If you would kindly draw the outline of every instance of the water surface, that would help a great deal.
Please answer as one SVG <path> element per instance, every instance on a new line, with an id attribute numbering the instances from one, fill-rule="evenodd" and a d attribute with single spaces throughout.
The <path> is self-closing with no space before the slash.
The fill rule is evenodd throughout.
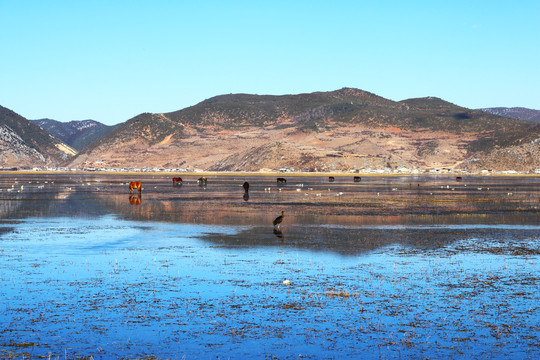
<path id="1" fill-rule="evenodd" d="M 54 358 L 314 358 L 536 358 L 540 355 L 539 324 L 540 180 L 536 178 L 470 178 L 418 177 L 364 178 L 357 184 L 349 177 L 337 177 L 333 184 L 325 177 L 289 177 L 287 184 L 278 186 L 272 177 L 210 177 L 207 186 L 198 186 L 195 177 L 186 176 L 182 187 L 173 187 L 169 176 L 140 176 L 144 188 L 140 197 L 128 195 L 128 177 L 68 175 L 64 176 L 4 175 L 0 177 L 0 327 L 0 357 L 37 358 L 44 356 Z M 272 220 L 284 210 L 286 215 L 280 229 L 273 229 Z M 246 197 L 241 184 L 246 180 L 252 184 Z"/>

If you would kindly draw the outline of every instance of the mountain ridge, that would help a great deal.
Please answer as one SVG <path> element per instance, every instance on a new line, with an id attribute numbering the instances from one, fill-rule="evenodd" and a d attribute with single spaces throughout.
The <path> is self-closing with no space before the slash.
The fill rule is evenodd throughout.
<path id="1" fill-rule="evenodd" d="M 335 91 L 280 95 L 228 94 L 215 96 L 183 109 L 166 113 L 143 113 L 111 128 L 92 120 L 85 120 L 62 123 L 49 119 L 30 121 L 6 108 L 0 108 L 0 144 L 2 155 L 0 164 L 62 164 L 78 168 L 99 165 L 113 168 L 130 167 L 158 167 L 232 171 L 289 168 L 307 171 L 357 171 L 363 168 L 458 168 L 474 170 L 485 168 L 531 171 L 540 167 L 540 125 L 528 120 L 513 119 L 481 110 L 468 109 L 436 97 L 415 98 L 393 101 L 360 89 L 344 88 Z M 41 129 L 36 123 L 62 138 L 64 142 Z M 83 149 L 77 155 L 66 142 Z"/>
<path id="2" fill-rule="evenodd" d="M 490 114 L 482 111 L 464 108 L 436 97 L 428 97 L 393 101 L 359 89 L 344 88 L 335 91 L 288 95 L 264 95 L 236 94 L 218 95 L 186 108 L 168 113 L 143 113 L 121 124 L 107 135 L 84 150 L 71 163 L 76 166 L 91 164 L 93 159 L 101 159 L 113 167 L 130 166 L 189 167 L 213 170 L 227 158 L 234 159 L 234 155 L 251 154 L 250 149 L 264 148 L 268 144 L 279 142 L 297 145 L 296 151 L 306 153 L 301 147 L 311 147 L 311 161 L 278 161 L 272 168 L 303 166 L 307 169 L 331 168 L 348 171 L 371 165 L 362 154 L 366 144 L 363 140 L 369 140 L 373 148 L 381 149 L 381 153 L 372 158 L 374 167 L 384 157 L 388 166 L 431 167 L 447 167 L 474 166 L 467 159 L 485 157 L 502 147 L 517 147 L 540 138 L 540 130 L 529 122 Z M 507 165 L 529 170 L 540 165 L 534 158 L 537 154 L 535 145 L 529 159 Z M 341 157 L 327 156 L 343 146 L 349 146 L 350 151 Z M 229 163 L 226 168 L 238 168 Z M 254 151 L 257 156 L 265 156 L 260 152 Z M 348 145 L 355 143 L 361 144 L 356 147 Z M 254 159 L 253 163 L 263 163 Z"/>
<path id="3" fill-rule="evenodd" d="M 88 119 L 89 120 L 75 120 L 67 122 L 61 122 L 56 120 L 45 118 L 46 119 L 30 120 L 31 121 L 39 126 L 78 151 L 81 151 L 93 142 L 100 139 L 114 129 L 116 126 L 108 126 L 97 121 Z"/>
<path id="4" fill-rule="evenodd" d="M 27 166 L 25 167 L 56 165 L 67 161 L 75 155 L 76 151 L 66 144 L 38 126 L 10 109 L 0 106 L 0 166 Z"/>
<path id="5" fill-rule="evenodd" d="M 477 110 L 479 110 L 490 113 L 494 115 L 523 120 L 538 123 L 540 123 L 540 110 L 531 109 L 522 107 L 494 107 L 490 108 L 482 108 Z"/>

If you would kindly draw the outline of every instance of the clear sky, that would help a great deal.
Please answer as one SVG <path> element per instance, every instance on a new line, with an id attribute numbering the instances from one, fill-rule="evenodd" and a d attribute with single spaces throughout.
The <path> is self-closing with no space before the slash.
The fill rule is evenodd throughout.
<path id="1" fill-rule="evenodd" d="M 355 87 L 394 100 L 430 96 L 435 96 L 468 108 L 504 106 L 540 109 L 540 0 L 500 1 L 496 0 L 410 1 L 359 0 L 307 1 L 194 1 L 36 0 L 0 0 L 0 104 L 29 119 L 48 118 L 62 121 L 92 119 L 108 124 L 123 122 L 142 112 L 169 112 L 193 105 L 212 96 L 229 93 L 288 94 L 334 90 L 344 87 Z"/>

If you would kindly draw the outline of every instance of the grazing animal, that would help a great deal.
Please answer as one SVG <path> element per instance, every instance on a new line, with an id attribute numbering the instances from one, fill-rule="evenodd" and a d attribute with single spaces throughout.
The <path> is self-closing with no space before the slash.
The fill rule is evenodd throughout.
<path id="1" fill-rule="evenodd" d="M 249 185 L 250 186 L 248 182 L 247 181 L 243 183 L 244 192 L 247 193 L 248 193 L 249 189 Z"/>
<path id="2" fill-rule="evenodd" d="M 134 190 L 138 190 L 138 191 L 140 194 L 142 190 L 142 186 L 141 182 L 137 181 L 133 181 L 135 182 L 130 182 L 129 186 L 129 190 L 132 195 L 134 191 Z"/>
<path id="3" fill-rule="evenodd" d="M 277 177 L 277 181 L 278 185 L 280 183 L 286 184 L 287 180 L 284 178 L 280 178 L 282 177 L 278 178 Z"/>
<path id="4" fill-rule="evenodd" d="M 140 205 L 141 203 L 141 196 L 140 194 L 134 195 L 135 194 L 130 194 L 129 199 L 130 204 L 133 205 Z"/>
<path id="5" fill-rule="evenodd" d="M 184 183 L 183 182 L 182 178 L 178 177 L 174 177 L 172 178 L 173 184 L 173 186 L 180 186 Z"/>
<path id="6" fill-rule="evenodd" d="M 462 179 L 462 177 L 461 176 L 457 176 L 456 179 L 456 181 L 461 181 Z"/>
<path id="7" fill-rule="evenodd" d="M 284 216 L 284 210 L 283 212 L 282 210 L 281 215 L 274 219 L 273 224 L 275 228 L 277 226 L 279 228 L 281 223 L 282 223 Z"/>
<path id="8" fill-rule="evenodd" d="M 207 182 L 207 178 L 205 177 L 200 177 L 197 181 L 198 183 L 202 183 L 206 184 Z"/>
<path id="9" fill-rule="evenodd" d="M 329 177 L 329 182 L 334 182 L 335 180 L 336 179 L 332 176 Z"/>
<path id="10" fill-rule="evenodd" d="M 361 177 L 357 176 L 355 176 L 353 180 L 355 181 L 353 182 L 360 182 L 361 181 Z"/>

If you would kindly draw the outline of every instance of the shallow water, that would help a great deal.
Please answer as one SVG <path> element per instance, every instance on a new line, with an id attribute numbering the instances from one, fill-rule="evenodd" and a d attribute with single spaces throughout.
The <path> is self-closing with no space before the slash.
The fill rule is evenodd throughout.
<path id="1" fill-rule="evenodd" d="M 278 186 L 272 177 L 210 177 L 207 186 L 198 186 L 195 177 L 184 177 L 183 187 L 173 187 L 169 176 L 139 176 L 144 188 L 141 196 L 128 196 L 128 177 L 105 176 L 0 175 L 0 335 L 0 358 L 36 358 L 49 355 L 53 358 L 264 358 L 539 358 L 540 350 L 539 282 L 540 278 L 540 178 L 474 178 L 414 177 L 364 178 L 357 184 L 349 177 L 337 177 L 333 184 L 325 177 L 288 177 L 288 184 Z M 286 216 L 279 230 L 273 228 L 272 220 L 283 210 Z M 243 194 L 242 183 L 247 179 L 251 185 L 248 199 Z"/>

